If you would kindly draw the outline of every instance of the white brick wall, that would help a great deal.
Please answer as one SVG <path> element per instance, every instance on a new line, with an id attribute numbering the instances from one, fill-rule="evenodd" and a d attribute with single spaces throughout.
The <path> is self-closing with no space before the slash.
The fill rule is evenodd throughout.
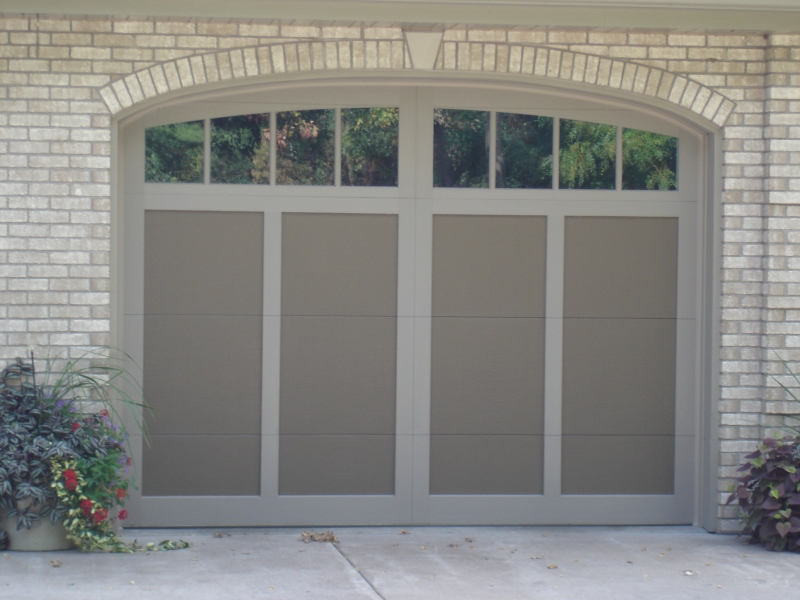
<path id="1" fill-rule="evenodd" d="M 116 111 L 158 93 L 193 85 L 260 73 L 327 68 L 408 68 L 401 29 L 351 26 L 314 27 L 279 24 L 87 19 L 38 19 L 0 17 L 0 358 L 15 357 L 31 344 L 55 349 L 78 345 L 106 345 L 109 341 L 109 296 L 111 108 Z M 774 413 L 784 409 L 783 395 L 769 374 L 781 372 L 776 352 L 792 362 L 800 360 L 800 35 L 732 35 L 667 32 L 535 31 L 453 28 L 446 31 L 438 68 L 519 71 L 600 84 L 661 96 L 724 125 L 723 220 L 722 327 L 719 414 L 721 442 L 719 491 L 721 504 L 740 459 L 775 421 Z M 723 530 L 736 528 L 735 508 L 720 506 Z M 158 66 L 133 78 L 122 78 Z"/>

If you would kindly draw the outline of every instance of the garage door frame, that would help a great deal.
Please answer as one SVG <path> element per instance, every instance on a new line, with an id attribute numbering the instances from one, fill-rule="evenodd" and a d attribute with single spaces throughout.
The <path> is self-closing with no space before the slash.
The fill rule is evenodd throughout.
<path id="1" fill-rule="evenodd" d="M 399 321 L 405 316 L 417 321 L 410 327 L 398 326 L 398 433 L 403 422 L 408 422 L 413 405 L 414 432 L 421 437 L 413 442 L 413 483 L 410 465 L 402 466 L 398 460 L 396 491 L 413 489 L 413 502 L 403 492 L 392 500 L 387 498 L 326 497 L 323 509 L 311 507 L 319 498 L 292 498 L 292 511 L 274 520 L 275 512 L 261 505 L 256 498 L 236 498 L 236 505 L 242 505 L 225 515 L 200 498 L 181 498 L 182 508 L 172 509 L 165 504 L 165 500 L 133 496 L 131 509 L 139 509 L 143 525 L 193 525 L 197 520 L 222 525 L 268 524 L 240 516 L 251 509 L 268 515 L 269 524 L 340 524 L 348 521 L 336 517 L 345 509 L 356 509 L 368 523 L 488 523 L 482 516 L 488 511 L 499 516 L 491 519 L 491 523 L 615 522 L 604 505 L 605 502 L 625 517 L 620 522 L 652 523 L 689 522 L 699 514 L 700 495 L 696 491 L 715 478 L 709 456 L 717 452 L 708 448 L 713 427 L 702 431 L 701 405 L 708 410 L 709 398 L 697 403 L 682 418 L 692 433 L 692 444 L 679 444 L 687 453 L 681 462 L 690 463 L 676 489 L 683 499 L 680 508 L 658 507 L 662 499 L 649 497 L 649 509 L 635 508 L 640 499 L 583 497 L 566 499 L 552 493 L 559 488 L 559 474 L 550 469 L 545 475 L 545 495 L 539 498 L 430 498 L 423 468 L 427 448 L 422 440 L 426 432 L 426 398 L 429 398 L 429 381 L 425 381 L 426 347 L 430 355 L 430 249 L 427 246 L 432 214 L 541 214 L 541 205 L 548 205 L 548 317 L 552 308 L 561 304 L 550 278 L 557 277 L 559 230 L 563 239 L 563 227 L 559 227 L 569 205 L 598 215 L 664 215 L 680 216 L 682 239 L 695 238 L 694 244 L 681 243 L 682 289 L 695 286 L 697 292 L 682 300 L 690 303 L 692 317 L 702 324 L 678 336 L 689 338 L 697 360 L 679 361 L 678 368 L 701 376 L 693 377 L 691 398 L 706 397 L 715 384 L 707 369 L 713 364 L 715 343 L 709 344 L 717 320 L 714 306 L 703 298 L 714 297 L 714 283 L 701 273 L 713 272 L 717 239 L 710 232 L 718 215 L 705 187 L 713 187 L 713 178 L 706 175 L 713 166 L 697 169 L 697 179 L 681 184 L 681 194 L 689 187 L 697 191 L 692 209 L 681 205 L 686 203 L 658 202 L 655 206 L 643 203 L 631 210 L 631 202 L 620 200 L 618 207 L 602 198 L 615 192 L 576 191 L 571 202 L 562 200 L 566 192 L 536 190 L 539 208 L 525 204 L 525 192 L 506 190 L 487 203 L 484 190 L 433 190 L 426 182 L 431 182 L 429 155 L 413 149 L 430 147 L 431 125 L 421 118 L 413 130 L 401 121 L 401 165 L 416 160 L 416 171 L 422 174 L 416 178 L 401 166 L 398 190 L 376 192 L 368 189 L 352 190 L 349 200 L 338 198 L 336 207 L 330 207 L 330 190 L 277 187 L 286 210 L 297 210 L 297 196 L 307 196 L 302 211 L 399 213 L 401 222 L 400 256 L 409 256 L 403 247 L 416 246 L 416 264 L 399 268 L 400 289 L 413 289 L 413 299 L 403 299 L 401 290 L 398 306 Z M 141 153 L 131 132 L 144 124 L 191 120 L 192 110 L 209 117 L 260 111 L 245 102 L 215 102 L 215 113 L 206 107 L 187 109 L 187 105 L 166 108 L 140 119 L 128 118 L 121 138 L 125 172 L 136 172 Z M 508 108 L 497 102 L 497 90 L 476 82 L 440 84 L 437 92 L 446 99 L 438 102 L 432 83 L 414 89 L 414 101 L 418 107 L 447 102 L 446 108 L 482 108 L 481 98 L 495 98 L 490 108 Z M 117 211 L 117 230 L 128 234 L 128 242 L 124 242 L 124 313 L 131 307 L 131 281 L 140 275 L 135 256 L 139 252 L 138 241 L 130 239 L 130 232 L 137 230 L 136 211 L 125 210 L 135 203 L 141 193 L 118 167 L 123 183 L 123 211 Z M 584 120 L 609 121 L 609 114 L 626 114 L 624 125 L 651 130 L 654 120 L 646 111 L 632 113 L 633 106 L 591 98 L 591 103 L 602 108 L 591 110 L 576 108 L 574 114 L 560 107 L 559 114 Z M 163 185 L 149 184 L 157 191 L 144 199 L 144 206 L 219 210 L 218 195 L 187 191 L 194 198 L 187 204 L 187 196 L 172 190 L 162 195 Z M 279 219 L 265 217 L 265 246 L 273 249 L 265 254 L 265 314 L 280 314 L 274 311 L 274 302 L 281 297 L 273 286 L 268 290 L 269 273 L 281 268 L 274 257 L 279 246 Z M 662 122 L 695 139 L 690 156 L 682 150 L 681 160 L 703 165 L 709 152 L 708 137 L 675 118 L 662 115 Z M 125 316 L 126 324 L 115 338 L 136 358 L 142 356 L 134 319 Z M 258 210 L 263 186 L 237 190 L 236 210 Z M 274 381 L 277 355 L 274 341 L 264 345 L 265 380 Z M 560 431 L 560 415 L 551 399 L 546 413 L 546 431 Z M 262 474 L 276 468 L 277 453 L 263 450 Z M 560 396 L 558 377 L 546 376 L 546 394 Z M 262 419 L 266 427 L 276 417 L 277 403 L 267 404 Z M 401 389 L 401 372 L 414 371 L 413 390 Z M 549 352 L 547 374 L 558 370 L 558 352 Z M 552 443 L 546 446 L 545 462 L 554 461 L 560 450 Z M 262 477 L 262 494 L 272 495 L 275 491 L 269 477 Z M 558 348 L 557 332 L 548 327 L 548 348 Z M 508 86 L 507 96 L 530 95 L 519 86 Z M 276 339 L 274 324 L 265 323 L 264 338 Z M 398 450 L 406 454 L 411 446 L 398 435 Z M 652 518 L 652 513 L 673 514 L 671 519 Z M 415 397 L 411 405 L 399 401 L 410 393 Z M 381 99 L 383 92 L 367 91 L 366 96 Z M 556 93 L 553 96 L 561 105 L 568 94 Z M 325 108 L 336 95 L 327 89 Z M 134 440 L 134 453 L 141 452 L 141 440 Z M 399 308 L 411 300 L 411 314 Z M 463 91 L 453 100 L 454 86 Z M 566 521 L 563 514 L 579 515 Z M 549 90 L 535 90 L 546 97 Z M 654 209 L 668 204 L 668 211 Z M 329 82 L 332 89 L 342 82 Z M 389 93 L 397 98 L 398 88 Z M 691 233 L 685 229 L 692 220 Z M 299 108 L 301 103 L 292 103 L 292 108 Z"/>

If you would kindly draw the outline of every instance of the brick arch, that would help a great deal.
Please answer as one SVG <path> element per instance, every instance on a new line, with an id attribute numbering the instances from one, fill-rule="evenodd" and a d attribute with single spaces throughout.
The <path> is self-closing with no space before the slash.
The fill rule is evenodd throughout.
<path id="1" fill-rule="evenodd" d="M 196 86 L 265 76 L 317 71 L 412 70 L 413 65 L 403 41 L 374 41 L 348 40 L 325 42 L 293 42 L 235 49 L 181 58 L 154 65 L 106 85 L 98 91 L 111 113 L 116 114 L 146 100 Z M 478 72 L 518 75 L 522 77 L 546 78 L 614 89 L 660 100 L 689 111 L 718 126 L 723 126 L 736 104 L 720 93 L 689 78 L 642 64 L 541 46 L 474 42 L 442 42 L 433 71 Z"/>

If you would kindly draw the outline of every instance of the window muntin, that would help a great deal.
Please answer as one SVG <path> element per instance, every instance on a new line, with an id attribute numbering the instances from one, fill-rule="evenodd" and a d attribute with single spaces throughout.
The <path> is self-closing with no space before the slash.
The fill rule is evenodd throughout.
<path id="1" fill-rule="evenodd" d="M 145 182 L 202 183 L 204 170 L 204 128 L 203 121 L 192 121 L 146 128 L 145 133 Z"/>
<path id="2" fill-rule="evenodd" d="M 270 114 L 254 114 L 211 119 L 210 166 L 210 183 L 255 184 L 270 184 Z"/>

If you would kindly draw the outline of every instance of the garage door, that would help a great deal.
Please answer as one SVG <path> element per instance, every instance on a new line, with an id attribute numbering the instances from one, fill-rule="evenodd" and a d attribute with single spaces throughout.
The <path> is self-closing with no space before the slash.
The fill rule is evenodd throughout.
<path id="1" fill-rule="evenodd" d="M 307 89 L 248 89 L 222 98 L 199 98 L 122 124 L 124 347 L 143 367 L 149 441 L 131 440 L 140 466 L 140 489 L 132 499 L 132 521 L 139 526 L 617 523 L 691 523 L 693 515 L 695 444 L 696 280 L 700 138 L 684 125 L 619 103 L 510 88 L 339 85 Z"/>

